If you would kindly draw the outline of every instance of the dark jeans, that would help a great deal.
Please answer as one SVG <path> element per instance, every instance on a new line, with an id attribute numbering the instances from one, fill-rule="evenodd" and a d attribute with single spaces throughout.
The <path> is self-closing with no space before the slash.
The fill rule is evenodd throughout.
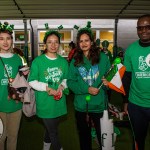
<path id="1" fill-rule="evenodd" d="M 138 148 L 138 150 L 144 150 L 145 145 L 145 141 L 147 134 L 149 124 L 150 120 L 150 108 L 141 107 L 132 103 L 129 103 L 128 106 L 128 111 L 130 118 L 133 129 L 134 134 L 135 136 L 135 140 L 137 144 Z M 135 145 L 133 149 L 134 150 L 135 150 Z"/>
<path id="2" fill-rule="evenodd" d="M 45 125 L 46 129 L 44 138 L 44 142 L 47 143 L 51 143 L 53 148 L 53 150 L 59 150 L 61 149 L 61 145 L 59 141 L 58 134 L 58 128 L 59 122 L 59 118 L 51 118 L 53 119 L 47 118 L 49 119 L 45 118 L 44 117 L 43 121 Z"/>
<path id="3" fill-rule="evenodd" d="M 80 150 L 92 150 L 92 143 L 91 128 L 92 124 L 91 126 L 91 121 L 88 124 L 87 119 L 87 114 L 86 112 L 82 112 L 76 111 L 75 114 L 77 125 L 79 135 L 80 145 Z M 88 114 L 90 119 L 89 120 L 92 120 L 94 124 L 94 126 L 96 130 L 97 137 L 99 142 L 100 148 L 101 150 L 101 138 L 100 121 L 101 116 L 102 118 L 103 113 L 90 113 Z"/>

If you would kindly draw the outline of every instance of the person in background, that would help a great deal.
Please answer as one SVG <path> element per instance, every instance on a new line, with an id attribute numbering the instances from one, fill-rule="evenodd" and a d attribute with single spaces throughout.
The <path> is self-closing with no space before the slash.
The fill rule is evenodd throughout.
<path id="1" fill-rule="evenodd" d="M 108 49 L 109 43 L 107 40 L 104 40 L 102 43 L 102 47 L 101 51 L 105 53 L 107 56 L 109 60 L 111 65 L 112 65 L 113 61 L 113 58 L 111 53 Z M 109 103 L 111 100 L 111 94 L 112 90 L 110 89 L 107 90 L 108 99 Z"/>
<path id="2" fill-rule="evenodd" d="M 92 124 L 93 124 L 96 130 L 96 132 L 100 148 L 101 150 L 101 139 L 100 122 L 100 118 L 102 117 L 104 109 L 106 108 L 106 103 L 107 99 L 106 94 L 105 95 L 107 88 L 104 86 L 107 86 L 107 81 L 103 77 L 110 67 L 110 63 L 107 56 L 103 53 L 101 53 L 99 49 L 96 45 L 94 41 L 94 37 L 92 32 L 91 29 L 86 27 L 79 30 L 77 34 L 77 45 L 76 52 L 74 58 L 71 62 L 70 65 L 68 78 L 67 83 L 69 88 L 74 92 L 75 96 L 74 100 L 75 114 L 78 131 L 79 135 L 80 145 L 80 149 L 83 150 L 92 150 L 92 141 L 91 132 Z M 99 85 L 103 82 L 103 84 L 104 84 L 102 88 L 98 90 Z"/>
<path id="3" fill-rule="evenodd" d="M 70 63 L 76 51 L 76 45 L 72 40 L 69 44 L 70 51 L 68 55 L 68 58 L 67 59 L 69 63 Z"/>
<path id="4" fill-rule="evenodd" d="M 101 51 L 102 51 L 108 56 L 108 60 L 109 58 L 111 65 L 113 61 L 113 59 L 111 52 L 108 50 L 109 44 L 110 43 L 106 40 L 105 39 L 102 43 L 102 47 Z"/>
<path id="5" fill-rule="evenodd" d="M 50 30 L 45 33 L 44 40 L 43 40 L 46 45 L 46 49 L 44 53 L 36 58 L 34 60 L 32 63 L 29 78 L 29 84 L 34 90 L 35 88 L 36 100 L 36 106 L 37 116 L 41 118 L 42 118 L 43 121 L 46 128 L 45 132 L 43 150 L 49 150 L 51 145 L 52 145 L 53 150 L 63 150 L 62 146 L 60 143 L 58 136 L 58 128 L 60 117 L 66 114 L 67 114 L 66 101 L 66 97 L 64 93 L 64 89 L 68 88 L 67 87 L 66 83 L 68 71 L 68 63 L 65 58 L 64 58 L 57 54 L 59 48 L 60 42 L 60 38 L 61 34 L 58 32 L 54 30 Z"/>
<path id="6" fill-rule="evenodd" d="M 125 52 L 124 60 L 124 64 L 126 68 L 126 70 L 125 74 L 123 78 L 123 83 L 126 90 L 126 97 L 124 97 L 125 106 L 124 107 L 125 112 L 128 113 L 129 117 L 130 117 L 131 123 L 133 130 L 134 142 L 134 146 L 133 150 L 137 149 L 138 147 L 138 150 L 144 150 L 145 148 L 145 140 L 147 135 L 150 119 L 150 66 L 150 15 L 144 15 L 140 17 L 139 16 L 137 23 L 137 32 L 139 39 L 131 44 L 127 49 Z"/>
<path id="7" fill-rule="evenodd" d="M 5 24 L 0 23 L 0 58 L 1 56 L 0 63 L 0 118 L 2 119 L 4 126 L 4 131 L 2 136 L 0 140 L 0 150 L 6 150 L 4 149 L 11 150 L 16 150 L 17 144 L 17 139 L 20 123 L 21 118 L 22 114 L 22 103 L 20 102 L 18 102 L 13 99 L 8 98 L 8 81 L 12 82 L 13 80 L 16 76 L 19 70 L 19 67 L 22 66 L 22 62 L 19 56 L 15 54 L 12 53 L 12 49 L 13 39 L 12 35 L 13 31 L 13 25 L 10 25 L 6 22 L 3 23 Z M 7 76 L 6 70 L 7 70 L 8 74 Z M 6 148 L 5 145 L 5 141 L 6 143 Z M 9 79 L 8 77 L 9 75 Z"/>
<path id="8" fill-rule="evenodd" d="M 76 46 L 74 42 L 72 40 L 69 44 L 70 51 L 68 55 L 68 58 L 67 59 L 69 63 L 70 63 L 74 55 L 76 50 Z"/>
<path id="9" fill-rule="evenodd" d="M 16 47 L 14 48 L 13 48 L 12 52 L 15 54 L 19 54 L 17 55 L 21 58 L 23 66 L 22 65 L 19 69 L 19 71 L 22 71 L 25 78 L 27 79 L 28 78 L 29 70 L 29 69 L 26 59 L 22 50 Z"/>
<path id="10" fill-rule="evenodd" d="M 98 39 L 100 38 L 96 39 L 95 43 L 97 47 L 101 50 L 100 45 L 100 39 Z"/>
<path id="11" fill-rule="evenodd" d="M 27 62 L 25 58 L 24 54 L 22 50 L 16 47 L 14 47 L 12 52 L 15 54 L 18 54 L 21 58 L 24 66 L 27 66 Z"/>
<path id="12" fill-rule="evenodd" d="M 123 63 L 124 59 L 124 54 L 125 50 L 121 47 L 118 47 L 117 50 L 117 58 L 118 56 L 121 60 L 121 63 Z"/>

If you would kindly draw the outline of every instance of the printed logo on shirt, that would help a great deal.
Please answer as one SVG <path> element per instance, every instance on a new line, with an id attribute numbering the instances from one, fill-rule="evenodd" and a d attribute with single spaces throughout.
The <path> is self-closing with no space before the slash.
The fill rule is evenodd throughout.
<path id="1" fill-rule="evenodd" d="M 8 83 L 8 79 L 2 79 L 1 81 L 1 85 L 7 85 Z"/>
<path id="2" fill-rule="evenodd" d="M 7 73 L 8 73 L 9 77 L 12 77 L 12 66 L 10 66 L 7 64 L 5 64 L 6 69 L 7 69 Z M 4 77 L 8 78 L 7 74 L 6 75 L 6 71 L 4 68 Z"/>
<path id="3" fill-rule="evenodd" d="M 2 79 L 1 80 L 1 85 L 7 85 L 8 83 L 8 77 L 7 75 L 8 72 L 9 77 L 12 77 L 12 67 L 10 65 L 6 64 L 5 63 L 6 70 L 7 68 L 7 73 L 6 72 L 5 68 L 3 74 L 3 76 L 6 78 Z"/>
<path id="4" fill-rule="evenodd" d="M 150 55 L 149 53 L 145 60 L 147 65 L 150 67 Z"/>
<path id="5" fill-rule="evenodd" d="M 135 72 L 136 78 L 150 78 L 150 71 L 146 71 L 150 66 L 150 55 L 149 53 L 146 57 L 142 56 L 139 57 L 139 62 L 138 69 L 142 71 L 143 72 Z"/>
<path id="6" fill-rule="evenodd" d="M 61 81 L 60 80 L 63 74 L 62 71 L 63 70 L 57 67 L 51 68 L 48 67 L 45 73 L 45 78 L 48 83 L 52 85 L 53 83 L 57 83 Z"/>
<path id="7" fill-rule="evenodd" d="M 93 65 L 95 66 L 92 66 L 89 70 L 88 72 L 85 67 L 82 66 L 78 68 L 78 70 L 83 80 L 87 83 L 89 83 L 87 84 L 91 86 L 94 82 L 95 82 L 99 75 L 99 69 L 98 65 Z"/>

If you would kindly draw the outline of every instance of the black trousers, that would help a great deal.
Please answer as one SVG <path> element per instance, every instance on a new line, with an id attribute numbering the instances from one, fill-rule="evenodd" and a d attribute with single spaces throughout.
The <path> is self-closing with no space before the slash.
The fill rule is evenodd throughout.
<path id="1" fill-rule="evenodd" d="M 87 114 L 86 112 L 82 112 L 76 111 L 75 114 L 76 120 L 79 136 L 80 146 L 80 150 L 92 150 L 92 142 L 91 129 L 92 123 L 90 122 L 93 122 L 94 126 L 95 127 L 98 140 L 100 146 L 100 150 L 101 150 L 101 138 L 100 121 L 101 116 L 102 118 L 103 113 L 88 113 L 89 118 L 89 122 L 87 122 Z"/>
<path id="2" fill-rule="evenodd" d="M 58 128 L 59 122 L 59 118 L 55 118 L 49 119 L 50 118 L 46 119 L 48 118 L 45 119 L 44 117 L 43 121 L 46 128 L 45 132 L 44 141 L 44 142 L 49 143 L 51 143 L 53 148 L 53 150 L 59 150 L 61 149 L 61 145 L 59 141 L 58 134 Z"/>
<path id="3" fill-rule="evenodd" d="M 145 140 L 147 135 L 149 123 L 150 121 L 150 108 L 142 107 L 139 106 L 132 103 L 129 103 L 128 106 L 128 111 L 130 118 L 133 129 L 134 135 L 135 135 L 135 139 L 133 140 L 135 140 L 138 147 L 138 150 L 144 150 L 145 146 Z M 135 150 L 135 142 L 133 145 L 133 150 Z"/>

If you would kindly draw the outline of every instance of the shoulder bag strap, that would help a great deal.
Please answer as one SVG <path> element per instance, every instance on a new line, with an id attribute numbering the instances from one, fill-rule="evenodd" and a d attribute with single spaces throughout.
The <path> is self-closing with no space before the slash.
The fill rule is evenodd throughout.
<path id="1" fill-rule="evenodd" d="M 0 58 L 0 59 L 3 65 L 7 75 L 8 79 L 11 79 L 10 78 L 8 72 L 3 61 L 1 57 Z M 7 81 L 11 82 L 9 80 Z"/>

